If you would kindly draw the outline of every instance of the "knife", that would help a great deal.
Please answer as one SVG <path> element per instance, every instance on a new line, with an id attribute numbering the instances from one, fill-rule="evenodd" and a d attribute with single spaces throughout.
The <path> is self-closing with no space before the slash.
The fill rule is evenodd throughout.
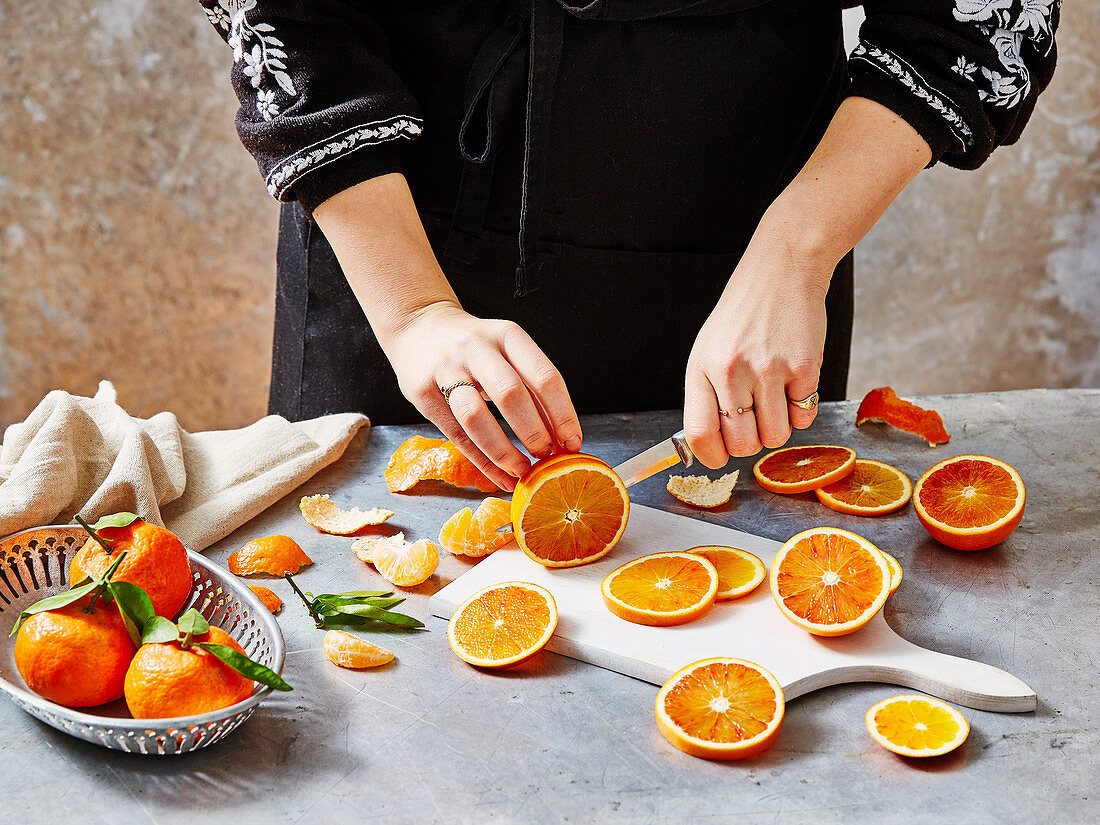
<path id="1" fill-rule="evenodd" d="M 694 456 L 684 437 L 684 431 L 682 430 L 669 438 L 649 448 L 615 467 L 614 471 L 619 475 L 625 486 L 629 487 L 661 471 L 682 462 L 685 467 L 690 467 L 694 461 Z"/>

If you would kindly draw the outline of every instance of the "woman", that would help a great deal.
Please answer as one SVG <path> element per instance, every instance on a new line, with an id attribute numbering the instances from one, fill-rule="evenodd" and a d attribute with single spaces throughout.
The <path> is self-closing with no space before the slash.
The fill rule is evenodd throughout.
<path id="1" fill-rule="evenodd" d="M 530 466 L 486 406 L 490 401 L 534 457 L 582 445 L 577 413 L 672 408 L 683 402 L 685 433 L 698 459 L 709 467 L 780 444 L 813 421 L 817 399 L 844 398 L 852 313 L 852 248 L 917 172 L 939 160 L 964 169 L 978 167 L 998 145 L 1015 142 L 1054 69 L 1058 0 L 881 0 L 867 3 L 860 44 L 849 59 L 843 48 L 839 3 L 811 0 L 525 0 L 378 3 L 223 0 L 202 5 L 234 50 L 232 79 L 241 104 L 236 127 L 282 208 L 271 409 L 292 419 L 357 408 L 383 424 L 428 418 L 505 490 Z"/>

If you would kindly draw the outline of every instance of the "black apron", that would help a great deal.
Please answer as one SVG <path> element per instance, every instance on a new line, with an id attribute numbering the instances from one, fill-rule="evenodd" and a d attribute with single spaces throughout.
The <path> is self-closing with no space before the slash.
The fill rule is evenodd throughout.
<path id="1" fill-rule="evenodd" d="M 513 319 L 529 333 L 563 374 L 579 414 L 677 408 L 683 405 L 685 367 L 694 338 L 716 302 L 765 209 L 808 159 L 842 97 L 846 75 L 839 6 L 814 0 L 598 0 L 580 8 L 559 0 L 536 0 L 521 7 L 505 3 L 478 26 L 444 41 L 413 14 L 382 20 L 390 35 L 393 66 L 417 96 L 428 127 L 405 156 L 408 179 L 434 250 L 465 309 L 480 317 Z M 341 411 L 363 411 L 376 423 L 411 423 L 424 419 L 407 401 L 321 231 L 297 203 L 287 203 L 281 213 L 270 411 L 295 420 Z M 827 298 L 828 328 L 819 390 L 824 401 L 845 397 L 853 306 L 852 258 L 849 253 L 837 268 Z M 439 10 L 431 19 L 443 31 L 460 29 Z"/>

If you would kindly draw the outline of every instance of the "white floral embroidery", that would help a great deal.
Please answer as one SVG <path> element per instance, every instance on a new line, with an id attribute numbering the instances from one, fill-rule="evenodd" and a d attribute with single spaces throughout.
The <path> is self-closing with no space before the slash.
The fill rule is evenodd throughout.
<path id="1" fill-rule="evenodd" d="M 976 63 L 970 61 L 963 56 L 960 56 L 952 67 L 952 70 L 964 78 L 973 82 L 976 79 L 972 76 L 978 71 L 979 67 Z"/>
<path id="2" fill-rule="evenodd" d="M 269 121 L 279 114 L 280 108 L 274 101 L 276 93 L 272 90 L 265 90 L 261 89 L 257 91 L 257 107 L 265 121 Z"/>
<path id="3" fill-rule="evenodd" d="M 850 58 L 863 60 L 888 73 L 896 78 L 915 95 L 926 103 L 946 121 L 953 134 L 966 148 L 973 144 L 973 134 L 970 127 L 957 110 L 957 106 L 948 97 L 931 86 L 912 66 L 890 51 L 861 41 L 853 51 Z"/>
<path id="4" fill-rule="evenodd" d="M 398 116 L 385 120 L 377 121 L 352 128 L 332 137 L 303 149 L 277 163 L 267 177 L 266 182 L 269 193 L 279 200 L 297 178 L 336 159 L 340 156 L 361 147 L 401 139 L 411 139 L 422 133 L 422 124 L 419 119 L 405 116 Z"/>

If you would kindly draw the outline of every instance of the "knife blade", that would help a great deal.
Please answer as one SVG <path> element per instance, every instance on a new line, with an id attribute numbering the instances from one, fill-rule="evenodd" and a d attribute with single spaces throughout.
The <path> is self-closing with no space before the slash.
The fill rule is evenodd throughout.
<path id="1" fill-rule="evenodd" d="M 669 438 L 649 448 L 615 467 L 614 471 L 620 476 L 625 486 L 629 487 L 663 470 L 682 462 L 685 467 L 690 467 L 694 461 L 694 456 L 684 437 L 684 431 L 682 430 Z"/>

